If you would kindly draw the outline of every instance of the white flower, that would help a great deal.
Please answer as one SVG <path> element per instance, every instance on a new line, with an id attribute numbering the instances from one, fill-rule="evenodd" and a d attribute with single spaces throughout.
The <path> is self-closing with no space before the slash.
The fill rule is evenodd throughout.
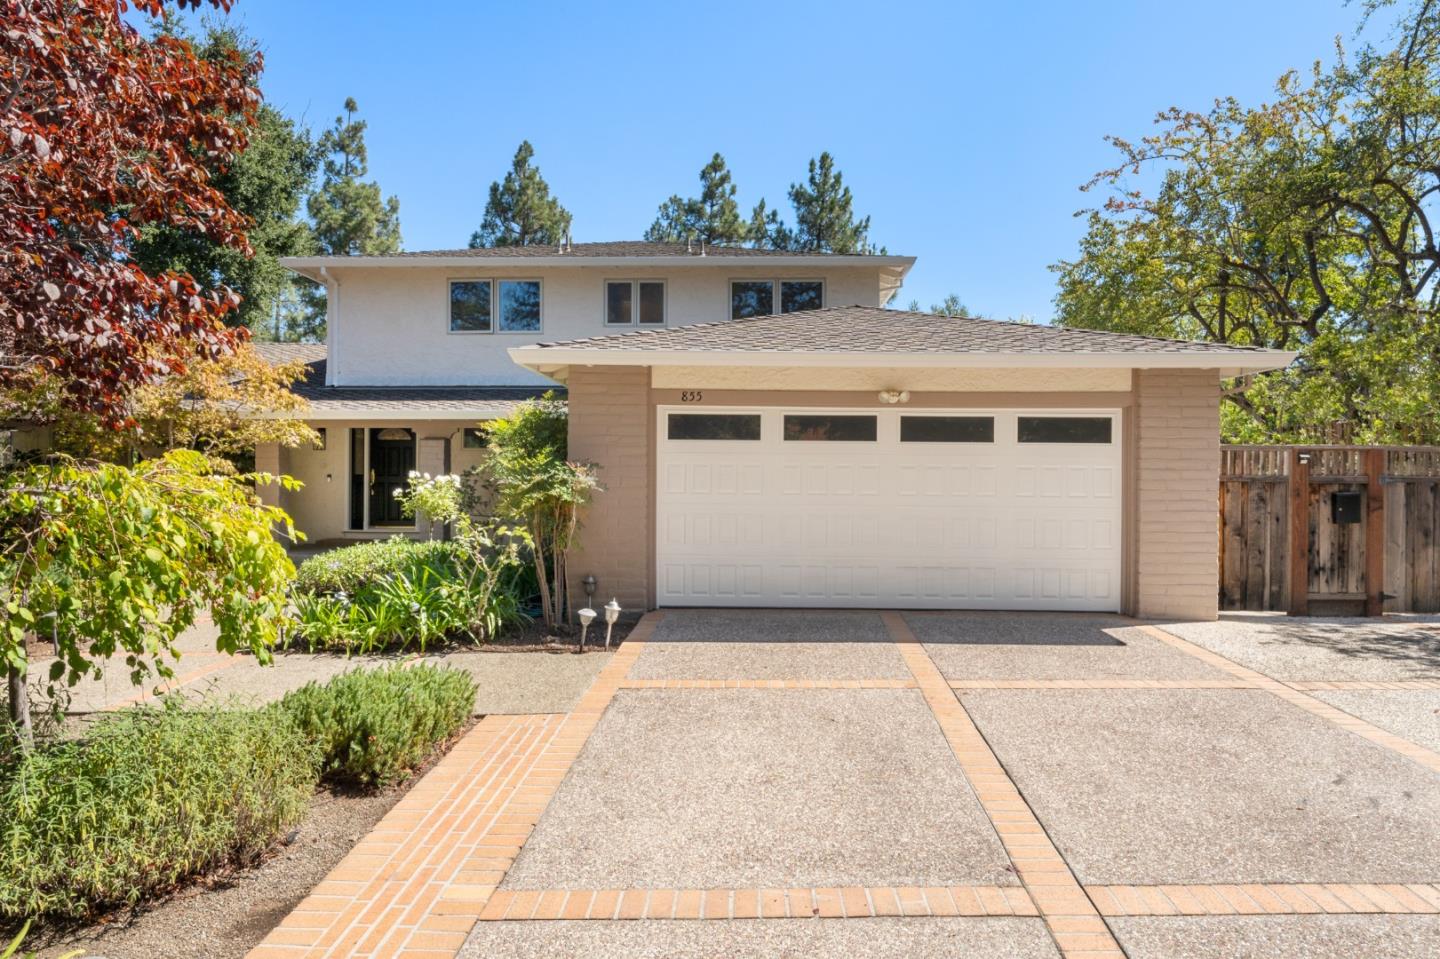
<path id="1" fill-rule="evenodd" d="M 408 479 L 418 479 L 421 475 L 418 471 L 412 470 L 408 474 Z"/>

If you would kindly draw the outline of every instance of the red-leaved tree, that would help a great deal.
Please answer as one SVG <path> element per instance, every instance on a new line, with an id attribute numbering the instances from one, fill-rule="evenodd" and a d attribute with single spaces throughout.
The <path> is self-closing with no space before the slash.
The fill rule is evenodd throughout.
<path id="1" fill-rule="evenodd" d="M 242 150 L 260 100 L 252 80 L 261 65 L 237 52 L 229 61 L 203 62 L 186 41 L 165 35 L 146 38 L 124 18 L 130 13 L 161 17 L 168 7 L 231 6 L 226 0 L 0 0 L 0 382 L 7 419 L 43 420 L 55 404 L 96 415 L 113 428 L 128 426 L 127 399 L 134 387 L 183 370 L 188 359 L 219 356 L 233 348 L 237 332 L 226 328 L 222 319 L 239 301 L 229 289 L 178 273 L 146 274 L 126 254 L 141 225 L 161 223 L 202 233 L 215 242 L 248 251 L 245 220 L 211 184 L 208 173 Z"/>

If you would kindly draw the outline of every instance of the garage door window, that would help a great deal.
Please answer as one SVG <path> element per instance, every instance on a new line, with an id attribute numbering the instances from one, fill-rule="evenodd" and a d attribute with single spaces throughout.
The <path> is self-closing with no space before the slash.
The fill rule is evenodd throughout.
<path id="1" fill-rule="evenodd" d="M 669 414 L 667 426 L 667 439 L 674 440 L 758 441 L 761 437 L 761 417 L 757 414 Z"/>
<path id="2" fill-rule="evenodd" d="M 901 416 L 900 442 L 915 443 L 994 443 L 994 417 L 958 416 Z"/>
<path id="3" fill-rule="evenodd" d="M 1018 418 L 1018 442 L 1023 443 L 1060 443 L 1109 444 L 1112 440 L 1112 419 L 1108 417 L 1044 417 L 1022 416 Z"/>
<path id="4" fill-rule="evenodd" d="M 784 420 L 784 440 L 789 441 L 823 441 L 874 442 L 877 438 L 877 421 L 875 416 L 855 415 L 785 415 Z"/>

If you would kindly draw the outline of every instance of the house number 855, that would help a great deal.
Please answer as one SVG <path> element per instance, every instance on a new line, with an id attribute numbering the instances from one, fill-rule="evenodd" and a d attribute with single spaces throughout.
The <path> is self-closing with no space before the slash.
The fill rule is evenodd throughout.
<path id="1" fill-rule="evenodd" d="M 703 400 L 703 392 L 696 390 L 681 391 L 681 402 L 699 402 Z"/>

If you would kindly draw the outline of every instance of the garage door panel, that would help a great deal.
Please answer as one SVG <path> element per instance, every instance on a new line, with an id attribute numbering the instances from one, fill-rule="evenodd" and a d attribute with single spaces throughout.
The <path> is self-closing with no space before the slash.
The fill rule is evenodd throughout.
<path id="1" fill-rule="evenodd" d="M 780 411 L 763 411 L 762 440 L 695 443 L 666 441 L 662 409 L 657 504 L 659 603 L 663 605 L 754 605 L 1118 609 L 1120 576 L 1120 461 L 1118 444 L 1016 443 L 1014 414 L 995 412 L 994 443 L 899 442 L 898 413 L 880 412 L 876 442 L 785 441 L 780 438 Z"/>

